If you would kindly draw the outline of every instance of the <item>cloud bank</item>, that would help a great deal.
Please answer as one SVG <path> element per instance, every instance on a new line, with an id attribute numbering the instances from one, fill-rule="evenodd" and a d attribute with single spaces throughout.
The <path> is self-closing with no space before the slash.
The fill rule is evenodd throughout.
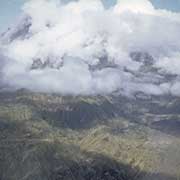
<path id="1" fill-rule="evenodd" d="M 101 94 L 107 94 L 117 92 L 123 94 L 130 95 L 141 92 L 146 94 L 155 95 L 169 94 L 180 95 L 180 14 L 164 10 L 156 10 L 149 0 L 119 0 L 115 6 L 106 10 L 100 0 L 81 0 L 64 4 L 57 0 L 29 0 L 22 8 L 22 16 L 17 24 L 2 35 L 0 48 L 6 63 L 0 68 L 1 78 L 1 82 L 7 85 L 12 89 L 26 88 L 33 91 L 48 92 L 54 92 L 62 94 L 86 95 Z"/>

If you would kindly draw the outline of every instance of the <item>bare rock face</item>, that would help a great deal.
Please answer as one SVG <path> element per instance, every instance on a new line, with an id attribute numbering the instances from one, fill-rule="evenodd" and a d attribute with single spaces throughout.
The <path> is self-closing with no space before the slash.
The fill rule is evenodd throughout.
<path id="1" fill-rule="evenodd" d="M 25 39 L 29 37 L 30 35 L 30 30 L 29 32 L 31 25 L 31 18 L 27 16 L 22 16 L 24 17 L 20 18 L 19 23 L 18 23 L 13 27 L 8 28 L 4 33 L 2 33 L 0 38 L 2 42 L 9 43 L 15 41 L 13 40 L 21 39 Z"/>
<path id="2" fill-rule="evenodd" d="M 135 61 L 140 62 L 147 66 L 149 66 L 153 65 L 154 61 L 153 57 L 148 53 L 146 52 L 132 52 L 131 51 L 130 56 L 134 62 Z"/>
<path id="3" fill-rule="evenodd" d="M 31 69 L 32 70 L 38 69 L 51 68 L 55 68 L 53 64 L 51 63 L 49 59 L 48 59 L 44 62 L 41 61 L 41 59 L 35 59 L 32 64 Z"/>

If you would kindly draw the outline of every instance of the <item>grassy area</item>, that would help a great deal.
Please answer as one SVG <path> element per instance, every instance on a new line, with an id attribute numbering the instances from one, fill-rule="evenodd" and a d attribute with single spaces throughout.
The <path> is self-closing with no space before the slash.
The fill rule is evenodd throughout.
<path id="1" fill-rule="evenodd" d="M 171 136 L 150 128 L 141 123 L 133 122 L 131 118 L 107 116 L 106 111 L 113 102 L 111 97 L 62 97 L 54 95 L 40 94 L 34 94 L 25 92 L 25 93 L 13 95 L 13 94 L 8 95 L 0 102 L 0 180 L 7 180 L 64 180 L 114 180 L 118 179 L 129 180 L 138 180 L 142 176 L 154 177 L 159 173 L 165 180 L 166 176 L 171 179 L 179 176 L 180 162 L 179 154 L 180 142 L 178 138 Z M 81 115 L 88 114 L 91 118 L 87 121 L 79 121 L 78 116 L 71 116 L 71 120 L 64 116 L 72 113 L 76 114 L 82 111 Z M 82 128 L 72 128 L 72 124 L 68 124 L 66 121 L 77 123 Z M 86 125 L 83 129 L 82 123 Z M 168 176 L 163 174 L 168 172 Z M 98 117 L 107 117 L 101 119 Z"/>

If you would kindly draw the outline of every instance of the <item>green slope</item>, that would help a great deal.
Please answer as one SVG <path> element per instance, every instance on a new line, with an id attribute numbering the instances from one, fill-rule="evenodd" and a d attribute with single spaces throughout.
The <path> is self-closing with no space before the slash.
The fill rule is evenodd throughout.
<path id="1" fill-rule="evenodd" d="M 17 91 L 19 92 L 0 93 L 0 180 L 84 180 L 147 180 L 151 179 L 156 180 L 174 180 L 180 178 L 180 141 L 178 137 L 160 130 L 151 126 L 157 117 L 162 116 L 169 120 L 170 114 L 165 114 L 163 110 L 161 115 L 155 113 L 152 103 L 156 104 L 156 108 L 162 108 L 162 100 L 147 102 L 143 100 L 131 100 L 121 97 L 107 96 L 87 97 L 63 97 L 58 95 L 35 93 L 24 91 Z M 174 99 L 168 107 L 164 104 L 165 108 L 169 107 L 169 112 L 177 118 L 179 113 L 173 113 Z M 125 109 L 129 106 L 129 110 Z"/>

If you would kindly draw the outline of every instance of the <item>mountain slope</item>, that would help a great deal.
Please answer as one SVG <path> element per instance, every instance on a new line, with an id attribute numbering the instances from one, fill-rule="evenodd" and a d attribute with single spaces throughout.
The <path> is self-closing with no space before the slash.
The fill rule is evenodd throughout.
<path id="1" fill-rule="evenodd" d="M 152 127 L 150 122 L 159 122 L 154 118 L 160 116 L 154 110 L 154 106 L 151 105 L 153 101 L 136 99 L 132 105 L 136 111 L 123 111 L 123 108 L 128 107 L 134 100 L 120 97 L 121 101 L 116 97 L 105 96 L 93 97 L 65 97 L 57 95 L 37 93 L 33 93 L 22 90 L 17 92 L 7 92 L 0 93 L 0 138 L 1 144 L 0 155 L 1 159 L 0 166 L 0 176 L 2 180 L 10 179 L 15 180 L 23 179 L 28 180 L 36 179 L 39 180 L 45 179 L 52 180 L 70 179 L 71 180 L 122 180 L 145 180 L 152 179 L 174 180 L 179 177 L 179 165 L 180 161 L 179 156 L 180 143 L 179 138 L 163 130 L 156 130 L 156 128 Z M 174 101 L 169 106 L 163 105 L 163 107 L 169 109 L 169 113 L 174 113 L 173 109 Z M 156 98 L 155 104 L 158 108 L 162 107 L 162 100 L 158 102 Z M 173 121 L 172 119 L 168 119 L 169 115 L 162 112 L 161 116 L 166 118 L 166 120 Z M 144 119 L 148 118 L 146 123 Z M 149 116 L 150 113 L 154 115 Z M 136 118 L 131 118 L 137 116 Z"/>

